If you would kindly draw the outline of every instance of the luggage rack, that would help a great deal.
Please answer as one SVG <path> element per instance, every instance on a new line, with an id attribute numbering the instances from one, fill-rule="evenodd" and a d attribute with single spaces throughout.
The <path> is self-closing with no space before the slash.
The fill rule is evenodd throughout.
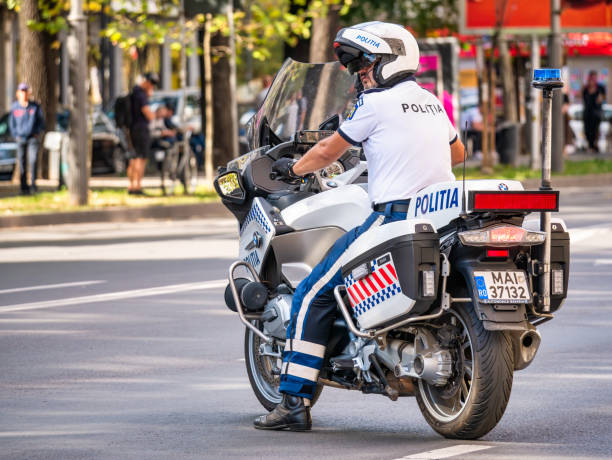
<path id="1" fill-rule="evenodd" d="M 453 298 L 446 291 L 447 279 L 450 273 L 450 263 L 446 255 L 443 252 L 441 255 L 443 259 L 441 272 L 442 280 L 442 291 L 443 295 L 440 308 L 434 313 L 427 315 L 423 315 L 404 319 L 381 329 L 374 329 L 363 331 L 356 326 L 349 310 L 342 298 L 341 290 L 346 289 L 344 285 L 339 285 L 334 288 L 334 295 L 344 318 L 351 332 L 357 336 L 368 339 L 377 339 L 381 338 L 384 345 L 384 336 L 389 332 L 410 323 L 429 320 L 440 317 L 445 311 L 449 309 L 452 303 L 468 303 L 473 301 L 470 297 L 460 298 Z M 256 320 L 261 318 L 261 314 L 245 314 L 242 305 L 234 279 L 234 271 L 240 266 L 246 267 L 250 272 L 255 282 L 260 282 L 260 279 L 251 264 L 245 261 L 240 260 L 233 263 L 229 269 L 229 283 L 240 320 L 246 326 L 268 343 L 273 343 L 276 339 L 268 336 L 252 324 L 249 320 Z"/>

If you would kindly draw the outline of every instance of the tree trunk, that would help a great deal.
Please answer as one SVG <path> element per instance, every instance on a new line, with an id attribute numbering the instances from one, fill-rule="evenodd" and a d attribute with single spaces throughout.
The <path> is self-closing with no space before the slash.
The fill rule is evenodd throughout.
<path id="1" fill-rule="evenodd" d="M 41 22 L 41 18 L 37 0 L 22 0 L 19 15 L 19 70 L 20 80 L 29 84 L 32 92 L 32 99 L 40 103 L 44 115 L 47 130 L 53 130 L 55 126 L 57 103 L 56 87 L 58 70 L 57 63 L 57 50 L 52 49 L 52 44 L 56 37 L 44 32 L 38 32 L 31 29 L 27 25 L 29 21 Z M 45 162 L 45 158 L 39 157 L 39 170 Z"/>
<path id="2" fill-rule="evenodd" d="M 312 32 L 310 46 L 309 62 L 316 63 L 334 61 L 333 41 L 338 30 L 339 26 L 339 11 L 340 9 L 338 5 L 330 5 L 326 15 L 313 20 L 312 27 Z"/>
<path id="3" fill-rule="evenodd" d="M 228 53 L 229 53 L 229 38 L 217 33 L 211 39 L 211 46 L 213 49 L 213 57 L 216 55 L 219 59 L 213 59 L 212 71 L 213 103 L 214 134 L 213 139 L 213 149 L 214 163 L 215 167 L 220 166 L 225 166 L 229 161 L 233 159 L 233 142 L 232 131 L 233 123 L 231 117 L 231 112 L 228 107 L 228 101 L 230 101 L 230 65 Z"/>
<path id="4" fill-rule="evenodd" d="M 502 82 L 504 93 L 504 119 L 509 122 L 516 123 L 518 120 L 517 114 L 516 93 L 515 86 L 514 69 L 511 62 L 511 58 L 508 47 L 508 42 L 506 36 L 501 36 L 499 43 L 499 51 L 501 68 Z"/>
<path id="5" fill-rule="evenodd" d="M 6 44 L 9 38 L 6 33 L 6 24 L 8 20 L 8 12 L 4 6 L 0 4 L 0 61 L 4 66 L 8 61 L 6 54 L 7 49 Z M 9 108 L 9 102 L 7 99 L 7 74 L 3 70 L 0 74 L 0 116 L 4 114 Z"/>
<path id="6" fill-rule="evenodd" d="M 86 89 L 88 77 L 87 72 L 88 63 L 87 58 L 87 22 L 83 12 L 82 0 L 72 0 L 70 14 L 68 18 L 71 29 L 67 44 L 70 61 L 70 94 L 69 103 L 71 112 L 70 123 L 70 151 L 68 161 L 69 168 L 68 185 L 70 204 L 75 205 L 86 205 L 88 201 L 88 180 L 89 174 L 88 163 L 89 155 L 87 114 L 88 98 Z"/>
<path id="7" fill-rule="evenodd" d="M 284 45 L 284 58 L 291 58 L 299 62 L 308 62 L 311 39 L 300 38 L 295 46 L 293 47 L 286 43 Z M 290 0 L 290 6 L 289 10 L 291 14 L 298 14 L 300 10 L 307 9 L 309 0 L 303 1 Z"/>

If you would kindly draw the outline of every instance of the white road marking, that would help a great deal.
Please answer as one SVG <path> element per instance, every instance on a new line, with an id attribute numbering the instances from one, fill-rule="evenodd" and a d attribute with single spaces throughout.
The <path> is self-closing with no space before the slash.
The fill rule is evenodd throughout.
<path id="1" fill-rule="evenodd" d="M 90 281 L 85 281 L 64 283 L 44 285 L 31 286 L 27 287 L 16 288 L 0 290 L 0 294 L 5 294 L 19 292 L 39 290 L 53 289 L 67 287 L 71 287 L 91 285 L 96 284 L 104 283 L 107 281 L 101 280 L 94 280 Z"/>
<path id="2" fill-rule="evenodd" d="M 602 265 L 612 265 L 612 259 L 596 259 L 594 264 L 595 266 Z"/>
<path id="3" fill-rule="evenodd" d="M 488 449 L 495 446 L 477 445 L 458 445 L 450 447 L 438 449 L 430 451 L 410 455 L 395 460 L 414 459 L 441 459 Z"/>
<path id="4" fill-rule="evenodd" d="M 99 302 L 132 298 L 162 295 L 167 294 L 197 290 L 211 289 L 223 287 L 228 283 L 226 279 L 203 282 L 197 282 L 163 286 L 152 288 L 140 289 L 107 293 L 94 295 L 77 297 L 21 304 L 0 306 L 0 313 L 4 313 L 29 310 L 50 308 Z"/>

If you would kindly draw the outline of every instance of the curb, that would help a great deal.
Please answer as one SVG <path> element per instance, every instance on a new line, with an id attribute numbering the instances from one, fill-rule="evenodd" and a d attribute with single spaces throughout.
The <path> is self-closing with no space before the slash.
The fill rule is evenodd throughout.
<path id="1" fill-rule="evenodd" d="M 113 208 L 100 210 L 36 214 L 0 217 L 0 228 L 67 224 L 76 223 L 115 222 L 126 222 L 142 220 L 174 219 L 179 220 L 213 217 L 221 217 L 228 218 L 233 216 L 220 202 L 208 203 L 164 206 L 154 206 L 130 208 Z"/>
<path id="2" fill-rule="evenodd" d="M 0 228 L 21 227 L 68 224 L 76 223 L 115 222 L 128 222 L 142 220 L 159 220 L 168 219 L 181 220 L 214 217 L 231 218 L 232 214 L 219 202 L 195 204 L 120 208 L 113 208 L 89 211 L 65 212 L 11 216 L 0 217 Z M 576 187 L 588 188 L 593 187 L 612 186 L 612 173 L 577 176 L 553 176 L 552 183 L 554 189 Z M 540 179 L 528 179 L 521 182 L 526 189 L 537 189 L 540 185 Z"/>

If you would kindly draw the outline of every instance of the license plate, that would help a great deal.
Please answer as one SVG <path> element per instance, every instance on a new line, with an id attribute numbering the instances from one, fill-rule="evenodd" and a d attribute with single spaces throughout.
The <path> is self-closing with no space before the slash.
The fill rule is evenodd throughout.
<path id="1" fill-rule="evenodd" d="M 474 279 L 476 284 L 479 300 L 484 303 L 530 303 L 531 299 L 525 272 L 521 270 L 506 270 L 502 271 L 474 271 Z"/>

